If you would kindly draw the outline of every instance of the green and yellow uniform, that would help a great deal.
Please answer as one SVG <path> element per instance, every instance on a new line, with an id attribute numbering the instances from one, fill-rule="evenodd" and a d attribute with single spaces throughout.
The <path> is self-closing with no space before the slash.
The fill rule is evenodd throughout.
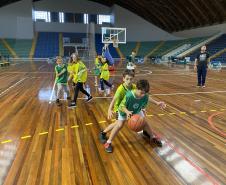
<path id="1" fill-rule="evenodd" d="M 56 65 L 55 67 L 55 71 L 57 75 L 58 74 L 62 72 L 63 71 L 64 71 L 63 74 L 62 74 L 58 77 L 56 77 L 56 83 L 67 84 L 67 76 L 68 78 L 67 66 L 64 64 L 60 65 Z"/>
<path id="2" fill-rule="evenodd" d="M 87 69 L 84 63 L 80 60 L 74 65 L 73 65 L 72 69 L 73 75 L 73 82 L 76 83 L 78 82 L 85 83 L 87 79 Z"/>
<path id="3" fill-rule="evenodd" d="M 145 108 L 147 106 L 148 102 L 148 100 L 149 96 L 147 94 L 141 98 L 137 98 L 135 95 L 135 90 L 131 90 L 133 91 L 128 91 L 121 102 L 119 106 L 119 112 L 121 116 L 126 117 L 126 113 L 124 113 L 122 109 L 124 108 L 122 107 L 126 107 L 130 112 L 131 110 L 133 114 L 137 114 L 141 112 L 141 110 Z"/>
<path id="4" fill-rule="evenodd" d="M 100 78 L 104 79 L 104 80 L 108 81 L 110 77 L 109 68 L 108 70 L 108 65 L 109 64 L 105 63 L 101 66 L 101 73 Z"/>

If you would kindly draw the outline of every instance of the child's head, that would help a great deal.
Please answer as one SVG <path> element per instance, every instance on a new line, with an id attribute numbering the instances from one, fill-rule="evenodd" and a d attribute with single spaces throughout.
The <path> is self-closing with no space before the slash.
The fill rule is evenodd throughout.
<path id="1" fill-rule="evenodd" d="M 133 79 L 135 75 L 133 71 L 131 70 L 126 69 L 123 73 L 123 82 L 127 85 L 125 86 L 130 86 L 132 83 Z"/>
<path id="2" fill-rule="evenodd" d="M 101 61 L 103 64 L 108 63 L 110 62 L 104 57 L 103 58 L 102 56 Z"/>
<path id="3" fill-rule="evenodd" d="M 72 61 L 77 61 L 79 59 L 78 54 L 74 53 L 71 54 Z"/>
<path id="4" fill-rule="evenodd" d="M 56 56 L 56 62 L 58 65 L 62 65 L 63 62 L 62 57 L 58 56 L 57 58 Z"/>
<path id="5" fill-rule="evenodd" d="M 136 86 L 137 87 L 136 92 L 136 96 L 141 97 L 142 97 L 146 94 L 149 93 L 150 87 L 148 80 L 146 80 L 142 79 L 142 80 L 137 81 Z"/>
<path id="6" fill-rule="evenodd" d="M 136 53 L 133 49 L 132 54 L 133 57 L 134 55 L 135 57 Z"/>

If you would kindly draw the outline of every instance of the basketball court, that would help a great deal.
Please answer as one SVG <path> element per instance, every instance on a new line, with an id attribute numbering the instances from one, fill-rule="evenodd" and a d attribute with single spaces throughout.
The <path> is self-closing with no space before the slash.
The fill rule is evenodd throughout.
<path id="1" fill-rule="evenodd" d="M 160 148 L 148 143 L 150 142 L 140 134 L 134 133 L 125 126 L 114 142 L 114 150 L 112 154 L 105 153 L 103 146 L 98 140 L 98 132 L 114 120 L 107 120 L 107 108 L 110 103 L 112 94 L 108 97 L 101 97 L 92 83 L 94 76 L 90 74 L 88 82 L 91 86 L 91 90 L 94 100 L 89 103 L 84 103 L 83 97 L 79 100 L 77 109 L 68 109 L 65 102 L 62 107 L 58 107 L 53 103 L 49 103 L 54 80 L 53 65 L 43 62 L 36 63 L 30 62 L 12 66 L 1 71 L 0 78 L 5 83 L 1 83 L 1 110 L 7 110 L 0 118 L 2 125 L 1 134 L 1 183 L 8 184 L 34 184 L 38 182 L 42 184 L 57 183 L 68 184 L 151 184 L 195 184 L 223 184 L 225 180 L 225 113 L 225 96 L 226 90 L 223 80 L 226 76 L 225 70 L 219 72 L 209 71 L 207 80 L 208 86 L 204 89 L 195 87 L 196 73 L 188 66 L 167 66 L 151 65 L 139 66 L 135 79 L 147 78 L 151 85 L 151 97 L 164 101 L 168 104 L 166 110 L 160 110 L 157 106 L 150 104 L 147 110 L 147 116 L 152 125 L 154 132 L 160 136 L 164 142 L 164 146 Z M 116 86 L 121 82 L 121 69 L 117 70 L 113 79 Z"/>
<path id="2" fill-rule="evenodd" d="M 100 132 L 110 124 L 116 121 L 115 119 L 108 120 L 108 108 L 118 86 L 123 83 L 122 75 L 127 67 L 128 57 L 121 52 L 120 44 L 129 47 L 128 40 L 128 27 L 115 27 L 110 24 L 101 26 L 99 35 L 101 40 L 102 54 L 110 63 L 110 81 L 114 86 L 114 90 L 106 89 L 105 94 L 100 93 L 99 76 L 94 73 L 96 55 L 98 55 L 96 42 L 95 23 L 84 22 L 87 32 L 78 34 L 84 34 L 83 43 L 69 43 L 69 36 L 63 38 L 63 33 L 58 33 L 57 37 L 61 50 L 57 51 L 59 55 L 65 57 L 63 62 L 67 64 L 72 52 L 76 53 L 84 62 L 88 70 L 88 77 L 84 87 L 88 88 L 93 98 L 91 102 L 86 102 L 87 97 L 81 93 L 79 94 L 76 108 L 68 107 L 66 94 L 62 93 L 61 100 L 62 106 L 56 106 L 56 76 L 55 71 L 56 57 L 28 57 L 24 58 L 10 57 L 9 62 L 0 68 L 0 109 L 2 113 L 0 117 L 0 184 L 7 185 L 222 185 L 226 184 L 226 70 L 225 66 L 217 61 L 211 65 L 207 72 L 206 87 L 197 86 L 197 73 L 194 69 L 194 63 L 186 63 L 182 65 L 171 61 L 159 62 L 158 54 L 153 61 L 151 55 L 163 45 L 163 41 L 153 42 L 153 48 L 140 58 L 136 65 L 134 82 L 145 78 L 150 84 L 150 97 L 158 101 L 166 102 L 166 109 L 161 109 L 153 103 L 148 103 L 146 119 L 151 124 L 154 134 L 163 141 L 163 146 L 159 147 L 144 136 L 142 131 L 138 132 L 133 131 L 125 124 L 113 141 L 113 152 L 108 154 L 99 139 Z M 141 43 L 131 41 L 133 47 L 132 51 L 138 53 Z M 173 32 L 173 26 L 167 22 L 158 26 L 166 26 L 169 31 Z M 64 12 L 59 12 L 59 22 L 64 24 Z M 112 49 L 118 53 L 119 58 L 113 58 L 111 54 Z M 70 85 L 70 96 L 74 96 L 73 87 Z M 84 14 L 84 21 L 88 21 L 89 16 Z M 188 21 L 192 26 L 192 20 Z M 143 45 L 148 44 L 144 40 Z"/>

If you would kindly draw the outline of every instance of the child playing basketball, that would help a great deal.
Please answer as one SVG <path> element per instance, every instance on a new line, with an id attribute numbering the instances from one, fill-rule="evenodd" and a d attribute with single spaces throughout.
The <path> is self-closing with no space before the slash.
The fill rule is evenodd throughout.
<path id="1" fill-rule="evenodd" d="M 118 87 L 114 96 L 110 104 L 108 111 L 108 119 L 112 119 L 114 113 L 115 115 L 116 113 L 116 120 L 115 122 L 111 124 L 106 128 L 99 134 L 99 138 L 102 144 L 103 142 L 103 144 L 107 141 L 106 134 L 106 133 L 113 129 L 117 124 L 118 114 L 118 108 L 126 93 L 128 91 L 136 88 L 136 85 L 132 83 L 134 77 L 134 73 L 133 72 L 129 70 L 125 70 L 123 73 L 123 83 Z"/>
<path id="2" fill-rule="evenodd" d="M 111 131 L 109 139 L 105 138 L 107 140 L 104 145 L 105 149 L 106 152 L 111 153 L 113 149 L 111 145 L 112 141 L 119 131 L 123 126 L 127 119 L 129 119 L 132 115 L 133 114 L 139 114 L 143 117 L 145 117 L 145 107 L 147 106 L 149 99 L 148 93 L 150 88 L 149 83 L 147 80 L 139 80 L 136 85 L 137 89 L 130 91 L 128 91 L 121 102 L 119 106 L 119 112 L 118 119 L 116 124 Z M 150 137 L 150 140 L 158 144 L 158 146 L 162 146 L 162 145 L 161 141 L 157 138 L 153 136 L 151 127 L 149 123 L 145 121 L 145 125 L 144 130 L 148 131 L 149 135 L 153 137 Z M 166 106 L 164 102 L 158 102 L 151 98 L 150 101 L 158 105 L 162 108 L 166 108 L 164 107 Z"/>
<path id="3" fill-rule="evenodd" d="M 88 97 L 87 102 L 91 101 L 93 97 L 85 90 L 84 91 L 83 84 L 86 82 L 87 78 L 87 69 L 85 65 L 80 58 L 79 58 L 77 54 L 75 57 L 75 64 L 72 70 L 73 76 L 73 82 L 76 84 L 74 90 L 74 98 L 72 102 L 71 103 L 70 107 L 76 107 L 76 103 L 79 91 L 80 91 Z"/>
<path id="4" fill-rule="evenodd" d="M 97 55 L 95 59 L 95 66 L 94 70 L 95 80 L 95 86 L 98 86 L 98 77 L 100 77 L 101 72 L 100 71 L 102 64 L 100 60 L 101 60 L 101 56 L 99 56 Z"/>
<path id="5" fill-rule="evenodd" d="M 65 64 L 64 65 L 61 57 L 57 57 L 56 63 L 58 64 L 55 67 L 56 78 L 57 90 L 57 96 L 56 103 L 59 107 L 61 104 L 59 98 L 60 100 L 60 93 L 63 89 L 65 91 L 67 95 L 67 99 L 69 100 L 71 99 L 70 96 L 68 88 L 67 81 L 68 73 L 67 68 Z"/>
<path id="6" fill-rule="evenodd" d="M 131 70 L 135 72 L 136 65 L 135 64 L 135 60 L 136 52 L 134 51 L 133 50 L 130 56 L 129 55 L 128 62 L 126 68 L 129 70 Z"/>
<path id="7" fill-rule="evenodd" d="M 113 85 L 108 81 L 110 77 L 110 75 L 108 67 L 109 67 L 108 62 L 106 58 L 102 58 L 101 63 L 102 61 L 101 71 L 100 80 L 101 92 L 104 92 L 105 89 L 104 84 L 111 88 L 112 88 Z"/>

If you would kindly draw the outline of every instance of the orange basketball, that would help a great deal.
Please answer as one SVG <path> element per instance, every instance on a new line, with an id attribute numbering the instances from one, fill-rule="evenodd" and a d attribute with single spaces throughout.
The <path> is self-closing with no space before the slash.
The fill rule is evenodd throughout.
<path id="1" fill-rule="evenodd" d="M 137 132 L 141 131 L 144 127 L 145 125 L 145 121 L 143 117 L 138 114 L 135 114 L 131 116 L 131 117 L 128 121 L 128 127 L 132 130 L 136 132 Z"/>

